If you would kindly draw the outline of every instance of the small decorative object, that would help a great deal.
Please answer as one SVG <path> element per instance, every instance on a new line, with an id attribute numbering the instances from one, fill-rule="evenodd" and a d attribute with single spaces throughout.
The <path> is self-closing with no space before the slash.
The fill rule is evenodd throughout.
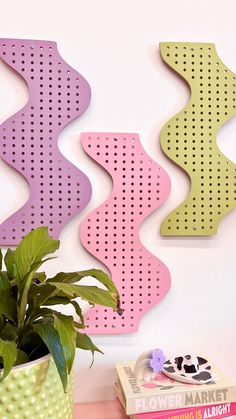
<path id="1" fill-rule="evenodd" d="M 2 254 L 0 250 L 0 358 L 2 367 L 0 389 L 1 396 L 0 411 L 0 418 L 15 419 L 35 418 L 40 419 L 72 419 L 72 394 L 71 371 L 74 360 L 76 348 L 90 350 L 93 356 L 95 351 L 100 351 L 86 334 L 79 331 L 85 327 L 83 314 L 76 298 L 80 297 L 92 304 L 101 304 L 120 311 L 118 291 L 109 276 L 102 271 L 94 269 L 83 271 L 65 273 L 61 272 L 50 278 L 46 276 L 45 272 L 37 272 L 44 263 L 52 258 L 46 256 L 55 252 L 59 246 L 59 241 L 48 237 L 47 227 L 40 227 L 27 234 L 14 251 L 8 248 L 4 260 L 6 269 L 2 270 Z M 72 316 L 61 313 L 52 306 L 57 304 L 72 305 L 79 319 L 75 321 Z M 94 286 L 75 284 L 83 278 L 89 276 L 94 277 L 103 285 L 103 289 Z"/>
<path id="2" fill-rule="evenodd" d="M 154 349 L 152 353 L 152 358 L 150 362 L 150 367 L 152 368 L 153 372 L 157 373 L 157 372 L 161 371 L 164 365 L 165 359 L 166 359 L 164 355 L 162 350 L 160 349 Z"/>
<path id="3" fill-rule="evenodd" d="M 160 349 L 156 349 L 145 352 L 144 352 L 140 355 L 136 361 L 134 369 L 134 372 L 136 379 L 141 380 L 148 382 L 154 379 L 157 373 L 162 370 L 165 361 L 165 357 L 162 350 Z"/>
<path id="4" fill-rule="evenodd" d="M 111 176 L 113 181 L 113 191 L 106 201 L 83 220 L 81 226 L 81 239 L 84 246 L 89 252 L 107 266 L 116 285 L 120 292 L 122 305 L 124 312 L 122 317 L 106 308 L 97 307 L 89 312 L 86 318 L 86 322 L 89 333 L 98 334 L 132 333 L 138 330 L 139 324 L 143 316 L 163 299 L 169 290 L 170 286 L 170 274 L 165 264 L 143 246 L 139 237 L 141 224 L 152 212 L 163 204 L 170 192 L 170 180 L 166 171 L 147 155 L 137 134 L 109 133 L 83 133 L 82 138 L 82 144 L 86 152 L 97 162 L 104 167 Z"/>
<path id="5" fill-rule="evenodd" d="M 57 144 L 58 136 L 65 126 L 84 112 L 89 105 L 91 93 L 89 84 L 80 74 L 65 62 L 59 53 L 55 42 L 47 41 L 16 39 L 0 39 L 0 58 L 25 79 L 28 86 L 29 92 L 29 100 L 21 110 L 6 120 L 0 127 L 0 148 L 1 158 L 26 178 L 30 188 L 30 196 L 24 206 L 14 213 L 0 225 L 0 245 L 17 245 L 26 234 L 38 225 L 48 225 L 50 236 L 57 238 L 67 222 L 84 208 L 90 200 L 91 194 L 91 186 L 87 176 L 64 157 L 61 153 Z"/>
<path id="6" fill-rule="evenodd" d="M 236 205 L 236 196 L 235 179 L 236 165 L 219 150 L 216 140 L 217 133 L 223 124 L 236 115 L 236 76 L 221 60 L 218 55 L 214 44 L 208 43 L 190 43 L 166 42 L 160 44 L 160 49 L 163 60 L 186 80 L 190 87 L 191 97 L 186 107 L 166 123 L 161 132 L 161 147 L 168 157 L 181 167 L 188 174 L 191 184 L 189 194 L 183 203 L 171 212 L 163 221 L 161 227 L 161 235 L 166 236 L 207 236 L 216 234 L 219 223 Z"/>
<path id="7" fill-rule="evenodd" d="M 170 378 L 184 383 L 195 384 L 205 384 L 212 381 L 216 378 L 212 371 L 212 367 L 207 360 L 199 356 L 185 355 L 186 356 L 181 356 L 170 359 L 165 362 L 163 367 L 162 372 Z"/>
<path id="8" fill-rule="evenodd" d="M 211 366 L 207 360 L 201 357 L 197 356 L 188 355 L 176 357 L 172 359 L 167 360 L 162 350 L 160 349 L 155 349 L 142 353 L 136 360 L 134 368 L 134 372 L 136 379 L 146 381 L 144 382 L 149 382 L 157 378 L 157 372 L 164 374 L 173 380 L 191 384 L 205 384 L 214 380 Z M 158 379 L 160 382 L 160 377 Z"/>

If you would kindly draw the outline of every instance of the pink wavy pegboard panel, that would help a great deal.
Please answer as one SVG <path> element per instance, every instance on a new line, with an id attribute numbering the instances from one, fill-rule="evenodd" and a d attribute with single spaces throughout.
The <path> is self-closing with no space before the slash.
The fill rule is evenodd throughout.
<path id="1" fill-rule="evenodd" d="M 84 246 L 88 251 L 107 266 L 121 295 L 121 307 L 124 311 L 121 316 L 109 309 L 100 307 L 96 307 L 88 312 L 86 322 L 88 332 L 95 334 L 128 333 L 137 331 L 142 316 L 160 301 L 168 292 L 170 285 L 170 275 L 166 266 L 155 256 L 150 253 L 141 243 L 139 237 L 139 231 L 142 221 L 165 201 L 170 191 L 170 181 L 166 172 L 149 157 L 143 149 L 137 134 L 91 133 L 83 133 L 82 138 L 82 143 L 86 152 L 109 172 L 113 180 L 113 190 L 106 202 L 96 209 L 84 219 L 81 225 L 81 239 Z"/>
<path id="2" fill-rule="evenodd" d="M 0 128 L 0 149 L 1 157 L 10 165 L 24 176 L 30 185 L 30 196 L 26 204 L 6 220 L 0 227 L 0 245 L 16 245 L 27 232 L 40 225 L 47 225 L 52 236 L 56 238 L 68 220 L 81 211 L 89 201 L 91 194 L 91 186 L 87 177 L 67 160 L 63 156 L 58 149 L 57 142 L 59 134 L 66 125 L 85 111 L 90 101 L 90 87 L 86 80 L 63 60 L 59 53 L 55 42 L 12 39 L 0 39 L 0 57 L 26 80 L 29 91 L 29 99 L 25 107 L 4 122 Z"/>

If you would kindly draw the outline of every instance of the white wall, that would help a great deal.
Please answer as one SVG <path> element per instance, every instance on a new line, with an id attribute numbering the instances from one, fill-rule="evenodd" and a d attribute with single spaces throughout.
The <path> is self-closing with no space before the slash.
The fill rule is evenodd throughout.
<path id="1" fill-rule="evenodd" d="M 172 191 L 170 197 L 163 207 L 146 220 L 141 229 L 141 238 L 145 246 L 167 264 L 172 274 L 172 289 L 162 303 L 146 315 L 141 324 L 139 333 L 133 335 L 96 337 L 95 342 L 104 350 L 105 355 L 97 357 L 93 369 L 87 370 L 91 357 L 86 353 L 78 353 L 76 364 L 76 400 L 83 401 L 113 398 L 112 385 L 114 379 L 113 366 L 114 361 L 134 358 L 146 348 L 161 347 L 170 355 L 186 352 L 203 353 L 213 359 L 236 381 L 235 347 L 236 293 L 236 210 L 222 222 L 217 236 L 212 238 L 166 239 L 160 237 L 159 230 L 161 220 L 186 196 L 189 185 L 185 174 L 168 160 L 161 152 L 158 139 L 162 125 L 188 102 L 189 92 L 184 82 L 167 69 L 160 58 L 157 44 L 161 41 L 183 41 L 214 42 L 221 58 L 231 69 L 236 71 L 235 16 L 236 8 L 234 0 L 180 0 L 176 1 L 138 0 L 39 0 L 4 1 L 0 0 L 0 37 L 10 37 L 55 40 L 64 59 L 86 77 L 92 87 L 92 102 L 87 112 L 64 130 L 59 140 L 59 147 L 63 154 L 90 177 L 93 187 L 93 197 L 87 208 L 65 227 L 61 235 L 60 258 L 48 265 L 48 272 L 60 270 L 74 270 L 102 265 L 83 250 L 79 240 L 79 226 L 83 216 L 105 200 L 112 188 L 108 175 L 83 152 L 79 139 L 80 133 L 84 131 L 139 132 L 145 150 L 168 171 L 172 181 Z M 26 201 L 29 193 L 26 182 L 4 163 L 0 161 L 0 223 Z M 23 105 L 27 99 L 27 90 L 25 84 L 0 62 L 0 123 Z M 218 136 L 218 144 L 226 155 L 236 162 L 236 122 L 233 118 L 222 128 Z"/>

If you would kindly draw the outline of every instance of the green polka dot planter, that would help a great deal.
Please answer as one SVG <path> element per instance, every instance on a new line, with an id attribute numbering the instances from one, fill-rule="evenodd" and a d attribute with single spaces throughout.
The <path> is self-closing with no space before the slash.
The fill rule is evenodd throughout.
<path id="1" fill-rule="evenodd" d="M 72 419 L 73 415 L 72 411 L 73 405 L 72 377 L 69 378 L 67 392 L 65 395 L 57 369 L 50 355 L 37 360 L 14 368 L 8 376 L 0 385 L 0 418 L 3 419 L 68 419 Z"/>

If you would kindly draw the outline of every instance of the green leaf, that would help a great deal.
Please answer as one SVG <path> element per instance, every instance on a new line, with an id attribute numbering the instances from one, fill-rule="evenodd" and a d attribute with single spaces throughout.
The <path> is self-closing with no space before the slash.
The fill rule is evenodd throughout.
<path id="1" fill-rule="evenodd" d="M 81 323 L 78 323 L 74 322 L 76 327 L 79 328 L 83 328 L 85 327 L 83 314 L 81 309 L 79 305 L 76 301 L 72 300 L 68 297 L 64 296 L 64 297 L 55 296 L 57 297 L 53 297 L 46 300 L 45 304 L 46 306 L 59 305 L 65 305 L 72 304 L 74 308 L 76 313 L 79 317 L 81 321 Z M 30 317 L 30 321 L 32 319 L 31 315 Z"/>
<path id="2" fill-rule="evenodd" d="M 73 300 L 74 301 L 70 301 L 70 302 L 73 306 L 76 312 L 76 313 L 79 317 L 81 322 L 81 326 L 82 328 L 85 327 L 84 320 L 84 318 L 81 308 L 77 302 Z"/>
<path id="3" fill-rule="evenodd" d="M 5 316 L 4 317 L 1 313 L 0 315 L 0 329 L 3 329 L 4 328 L 6 323 Z"/>
<path id="4" fill-rule="evenodd" d="M 11 284 L 7 276 L 4 272 L 0 272 L 0 313 L 5 315 L 8 319 L 15 323 L 17 320 L 17 308 L 16 301 L 12 298 L 11 293 Z"/>
<path id="5" fill-rule="evenodd" d="M 18 268 L 14 262 L 13 268 L 14 266 L 14 274 L 13 275 L 15 279 L 16 285 L 18 282 L 18 278 L 20 277 L 19 273 Z"/>
<path id="6" fill-rule="evenodd" d="M 47 282 L 55 282 L 72 283 L 70 284 L 77 282 L 86 277 L 92 277 L 96 279 L 106 287 L 109 291 L 115 295 L 119 294 L 117 289 L 114 283 L 108 274 L 107 274 L 101 270 L 95 269 L 91 269 L 89 270 L 85 270 L 76 272 L 66 273 L 62 272 L 58 273 L 55 277 L 51 278 L 48 279 Z"/>
<path id="7" fill-rule="evenodd" d="M 44 343 L 41 338 L 34 330 L 32 326 L 33 325 L 26 325 L 22 331 L 19 342 L 19 348 L 25 352 L 30 355 L 32 353 L 30 352 L 34 350 L 35 346 L 36 348 L 40 342 L 43 346 L 44 344 Z"/>
<path id="8" fill-rule="evenodd" d="M 54 326 L 58 333 L 60 337 L 61 344 L 63 349 L 64 355 L 66 362 L 69 375 L 70 374 L 73 364 L 75 355 L 76 345 L 76 331 L 75 331 L 73 318 L 72 316 L 64 315 L 60 313 L 54 313 Z"/>
<path id="9" fill-rule="evenodd" d="M 4 258 L 5 265 L 6 267 L 8 276 L 10 279 L 14 277 L 14 257 L 15 251 L 13 251 L 9 248 L 8 248 Z"/>
<path id="10" fill-rule="evenodd" d="M 92 341 L 90 337 L 84 333 L 81 333 L 77 331 L 76 334 L 76 347 L 85 350 L 90 350 L 93 354 L 96 350 L 96 352 L 103 353 Z"/>
<path id="11" fill-rule="evenodd" d="M 18 323 L 21 328 L 23 324 L 25 319 L 26 309 L 28 302 L 28 296 L 29 290 L 32 284 L 33 279 L 36 271 L 41 265 L 51 258 L 47 258 L 42 261 L 38 261 L 33 263 L 30 268 L 30 269 L 25 276 L 21 281 L 18 287 L 19 291 L 18 300 L 19 298 L 18 309 Z"/>
<path id="12" fill-rule="evenodd" d="M 93 364 L 94 360 L 94 352 L 98 352 L 103 354 L 103 352 L 95 345 L 94 344 L 90 338 L 90 337 L 83 333 L 81 333 L 77 331 L 76 334 L 76 347 L 83 350 L 90 350 L 92 354 L 92 361 L 91 365 Z"/>
<path id="13" fill-rule="evenodd" d="M 44 283 L 46 280 L 47 279 L 46 274 L 45 272 L 36 272 L 33 278 L 34 281 L 38 280 L 40 283 Z"/>
<path id="14" fill-rule="evenodd" d="M 83 277 L 77 273 L 79 272 L 75 272 L 67 273 L 61 272 L 57 274 L 53 278 L 49 278 L 47 281 L 47 283 L 54 282 L 70 283 L 74 283 L 79 281 Z"/>
<path id="15" fill-rule="evenodd" d="M 74 326 L 76 330 L 76 331 L 80 329 L 84 329 L 85 327 L 85 325 L 81 323 L 79 323 L 74 320 Z"/>
<path id="16" fill-rule="evenodd" d="M 85 277 L 91 276 L 92 277 L 96 279 L 101 283 L 112 293 L 116 296 L 118 296 L 119 293 L 115 285 L 110 276 L 101 270 L 95 269 L 91 269 L 89 270 L 85 270 L 77 272 L 77 274 L 81 276 L 81 279 Z"/>
<path id="17" fill-rule="evenodd" d="M 48 283 L 53 283 L 57 282 L 71 284 L 75 283 L 86 277 L 92 277 L 99 281 L 100 283 L 104 285 L 111 294 L 111 295 L 116 302 L 116 310 L 118 314 L 122 314 L 123 310 L 120 307 L 120 302 L 119 293 L 114 283 L 108 274 L 107 274 L 101 270 L 95 269 L 89 269 L 91 270 L 86 270 L 75 272 L 69 273 L 65 273 L 63 272 L 59 273 L 54 277 L 47 280 Z"/>
<path id="18" fill-rule="evenodd" d="M 28 322 L 25 323 L 32 323 L 36 321 L 38 319 L 42 317 L 47 317 L 47 320 L 50 315 L 53 319 L 53 314 L 58 312 L 51 309 L 45 307 L 39 308 L 41 307 L 36 307 L 34 311 L 33 311 L 28 319 Z"/>
<path id="19" fill-rule="evenodd" d="M 56 296 L 54 297 L 49 297 L 43 304 L 48 306 L 53 305 L 66 305 L 71 303 L 71 299 L 66 296 L 62 297 L 60 296 Z M 59 290 L 57 290 L 58 292 L 59 294 Z"/>
<path id="20" fill-rule="evenodd" d="M 11 291 L 11 284 L 9 279 L 5 272 L 1 271 L 0 272 L 0 290 L 6 290 Z"/>
<path id="21" fill-rule="evenodd" d="M 28 234 L 24 237 L 18 246 L 15 251 L 15 263 L 17 268 L 17 272 L 19 279 L 23 279 L 29 270 L 32 264 L 40 260 L 47 255 L 55 252 L 59 247 L 60 242 L 49 237 L 47 227 L 40 227 L 40 228 L 33 230 Z"/>
<path id="22" fill-rule="evenodd" d="M 4 379 L 9 373 L 14 365 L 17 358 L 18 349 L 17 348 L 16 342 L 12 341 L 6 341 L 0 338 L 0 357 L 2 357 L 3 361 L 4 370 L 3 374 L 0 379 L 0 381 L 3 381 Z"/>
<path id="23" fill-rule="evenodd" d="M 38 334 L 44 342 L 51 354 L 53 358 L 59 374 L 61 379 L 64 390 L 66 393 L 67 385 L 67 368 L 65 359 L 61 343 L 59 334 L 58 333 L 51 324 L 44 324 L 34 324 L 33 327 Z"/>
<path id="24" fill-rule="evenodd" d="M 117 309 L 117 302 L 115 298 L 109 291 L 101 289 L 95 286 L 78 285 L 61 283 L 51 282 L 51 285 L 53 285 L 66 295 L 73 297 L 79 297 L 87 301 L 92 304 L 97 304 L 105 306 L 112 307 L 114 310 Z"/>
<path id="25" fill-rule="evenodd" d="M 46 282 L 39 284 L 32 283 L 31 287 L 30 287 L 28 299 L 29 299 L 29 304 L 31 300 L 34 307 L 39 306 L 40 306 L 46 302 L 49 298 L 54 295 L 55 291 L 57 295 L 59 292 L 55 287 L 51 285 Z"/>
<path id="26" fill-rule="evenodd" d="M 29 362 L 30 360 L 27 354 L 23 351 L 19 349 L 17 354 L 17 358 L 14 364 L 15 365 L 19 365 Z"/>
<path id="27" fill-rule="evenodd" d="M 2 250 L 0 248 L 0 270 L 2 270 L 2 262 L 3 258 L 2 254 Z"/>
<path id="28" fill-rule="evenodd" d="M 9 323 L 6 323 L 5 327 L 1 330 L 0 334 L 0 338 L 4 339 L 2 340 L 13 341 L 17 341 L 19 332 L 19 329 L 15 326 Z"/>

